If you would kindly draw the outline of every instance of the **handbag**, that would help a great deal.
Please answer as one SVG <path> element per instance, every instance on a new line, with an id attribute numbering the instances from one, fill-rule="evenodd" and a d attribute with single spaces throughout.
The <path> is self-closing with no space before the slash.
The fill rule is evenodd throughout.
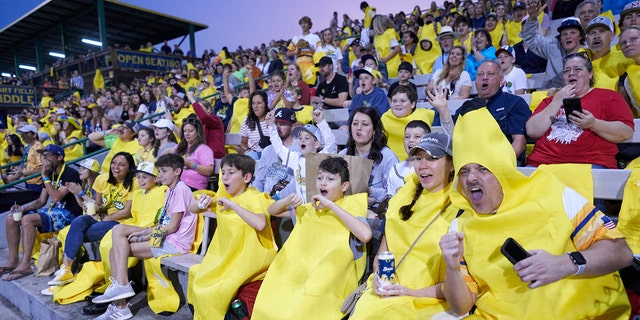
<path id="1" fill-rule="evenodd" d="M 363 283 L 354 290 L 345 300 L 340 310 L 349 317 L 353 314 L 357 302 L 367 288 L 367 282 L 363 280 Z M 405 258 L 408 254 L 413 248 L 417 242 L 438 217 L 447 209 L 450 204 L 450 201 L 441 210 L 427 225 L 417 237 L 396 265 L 396 269 L 401 265 Z M 463 212 L 460 210 L 457 215 L 458 216 Z"/>
<path id="2" fill-rule="evenodd" d="M 257 127 L 260 137 L 260 139 L 258 145 L 263 149 L 270 145 L 271 145 L 270 137 L 264 135 L 262 131 L 260 123 L 257 123 Z"/>
<path id="3" fill-rule="evenodd" d="M 59 265 L 59 251 L 61 243 L 57 238 L 53 237 L 54 238 L 48 238 L 43 240 L 40 245 L 40 251 L 37 263 L 36 276 L 40 277 L 49 276 L 54 273 L 57 269 Z"/>

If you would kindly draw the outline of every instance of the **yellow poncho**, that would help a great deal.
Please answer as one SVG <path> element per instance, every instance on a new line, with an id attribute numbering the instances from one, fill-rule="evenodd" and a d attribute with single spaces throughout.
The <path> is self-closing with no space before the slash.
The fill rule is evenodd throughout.
<path id="1" fill-rule="evenodd" d="M 388 135 L 388 140 L 387 145 L 396 155 L 400 161 L 404 161 L 408 157 L 404 148 L 404 133 L 406 125 L 413 120 L 420 120 L 426 122 L 430 127 L 432 124 L 434 119 L 435 113 L 433 110 L 422 108 L 416 108 L 414 112 L 403 118 L 398 118 L 393 114 L 391 109 L 384 113 L 381 119 L 384 127 Z"/>
<path id="2" fill-rule="evenodd" d="M 248 188 L 244 193 L 230 199 L 251 212 L 265 214 L 267 225 L 262 231 L 257 231 L 250 226 L 234 211 L 228 210 L 222 211 L 220 206 L 216 210 L 218 224 L 217 229 L 201 264 L 190 269 L 189 274 L 189 281 L 188 302 L 194 306 L 195 314 L 194 319 L 223 319 L 231 302 L 242 285 L 255 281 L 263 279 L 277 252 L 267 210 L 268 206 L 274 201 L 265 194 L 258 191 L 254 188 Z M 229 196 L 223 189 L 218 192 L 216 198 Z"/>
<path id="3" fill-rule="evenodd" d="M 464 233 L 464 257 L 468 271 L 478 287 L 478 293 L 474 318 L 523 319 L 629 319 L 629 304 L 618 272 L 600 276 L 574 276 L 534 289 L 529 289 L 526 283 L 521 281 L 510 262 L 500 252 L 500 247 L 507 237 L 513 237 L 527 250 L 542 249 L 553 255 L 560 255 L 588 247 L 589 230 L 575 228 L 565 209 L 564 194 L 574 193 L 572 200 L 586 201 L 547 172 L 537 170 L 529 179 L 516 169 L 515 156 L 510 145 L 495 122 L 487 121 L 492 117 L 486 108 L 467 113 L 458 119 L 453 136 L 454 165 L 457 171 L 466 164 L 474 163 L 482 165 L 494 174 L 502 187 L 504 198 L 495 214 L 476 214 L 463 196 L 459 182 L 451 193 L 451 199 L 454 206 L 467 210 L 472 214 L 458 220 L 458 230 Z M 594 211 L 596 218 L 588 218 L 593 206 L 587 203 L 580 212 L 575 212 L 576 217 L 585 217 L 583 221 L 598 230 L 599 239 L 622 237 L 616 229 L 605 229 L 598 217 L 600 211 Z M 486 124 L 482 131 L 477 131 L 477 123 Z M 582 243 L 581 248 L 576 248 L 575 242 Z"/>
<path id="4" fill-rule="evenodd" d="M 343 317 L 340 307 L 348 295 L 356 288 L 363 273 L 366 261 L 366 253 L 355 260 L 349 244 L 351 232 L 341 219 L 328 209 L 317 210 L 310 204 L 306 204 L 296 209 L 297 223 L 293 231 L 271 266 L 257 296 L 252 316 L 252 320 L 271 319 L 339 319 Z M 355 217 L 366 217 L 367 209 L 367 194 L 362 193 L 341 198 L 335 203 Z"/>
<path id="5" fill-rule="evenodd" d="M 401 207 L 412 202 L 419 181 L 414 173 L 406 178 L 407 182 L 390 201 L 385 228 L 385 235 L 388 251 L 395 253 L 396 265 L 408 249 L 424 229 L 436 216 L 440 215 L 429 227 L 396 270 L 396 274 L 400 285 L 415 290 L 432 286 L 444 282 L 445 274 L 445 264 L 439 246 L 439 241 L 442 236 L 447 233 L 451 222 L 456 216 L 457 210 L 449 205 L 442 213 L 441 211 L 449 202 L 448 194 L 450 185 L 439 191 L 432 193 L 424 189 L 413 207 L 413 216 L 406 221 L 402 220 L 399 212 Z M 446 301 L 434 298 L 405 296 L 382 298 L 373 292 L 373 279 L 370 275 L 367 289 L 357 304 L 353 316 L 349 319 L 430 319 L 433 315 L 450 308 Z"/>

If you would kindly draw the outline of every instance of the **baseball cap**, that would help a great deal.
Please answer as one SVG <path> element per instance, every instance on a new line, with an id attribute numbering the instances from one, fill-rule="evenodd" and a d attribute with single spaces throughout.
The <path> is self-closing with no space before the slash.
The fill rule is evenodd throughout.
<path id="1" fill-rule="evenodd" d="M 182 92 L 178 92 L 172 95 L 171 96 L 172 99 L 176 97 L 177 97 L 183 100 L 185 99 L 185 94 Z"/>
<path id="2" fill-rule="evenodd" d="M 151 125 L 157 128 L 166 128 L 172 131 L 174 127 L 174 126 L 173 122 L 167 119 L 166 119 L 163 118 L 158 120 L 154 123 Z"/>
<path id="3" fill-rule="evenodd" d="M 526 9 L 526 4 L 522 1 L 517 1 L 514 6 L 513 9 L 521 8 L 522 9 Z"/>
<path id="4" fill-rule="evenodd" d="M 62 108 L 57 108 L 59 109 L 56 109 L 55 113 L 58 115 L 63 115 L 67 112 Z"/>
<path id="5" fill-rule="evenodd" d="M 489 13 L 486 18 L 487 19 L 492 18 L 496 20 L 498 20 L 498 16 L 497 13 L 493 12 L 491 13 Z"/>
<path id="6" fill-rule="evenodd" d="M 275 121 L 278 122 L 290 123 L 294 123 L 297 121 L 295 111 L 291 109 L 285 108 L 278 108 L 280 109 L 276 109 L 274 116 Z"/>
<path id="7" fill-rule="evenodd" d="M 450 26 L 445 26 L 441 28 L 441 30 L 436 39 L 438 42 L 440 41 L 442 37 L 451 36 L 455 39 L 456 38 L 458 38 L 458 34 L 455 32 L 453 30 Z"/>
<path id="8" fill-rule="evenodd" d="M 65 154 L 64 149 L 61 147 L 57 145 L 53 144 L 49 144 L 43 149 L 37 151 L 42 154 L 42 153 L 47 152 L 58 155 L 64 156 Z"/>
<path id="9" fill-rule="evenodd" d="M 369 67 L 365 67 L 354 71 L 353 73 L 356 78 L 359 78 L 360 75 L 365 73 L 375 78 L 381 79 L 381 73 L 377 70 L 373 69 Z"/>
<path id="10" fill-rule="evenodd" d="M 377 66 L 377 59 L 371 54 L 366 54 L 362 56 L 361 59 L 362 64 L 364 65 L 367 60 L 374 60 Z"/>
<path id="11" fill-rule="evenodd" d="M 359 46 L 361 45 L 360 40 L 361 39 L 355 38 L 357 39 L 353 39 L 353 40 L 350 44 L 350 46 L 356 45 Z"/>
<path id="12" fill-rule="evenodd" d="M 295 127 L 292 131 L 293 135 L 297 138 L 301 131 L 305 131 L 313 136 L 319 141 L 321 145 L 324 143 L 321 132 L 320 131 L 315 125 L 309 124 L 307 124 L 304 126 Z"/>
<path id="13" fill-rule="evenodd" d="M 315 66 L 317 67 L 321 67 L 325 66 L 329 64 L 332 64 L 333 66 L 333 61 L 330 57 L 324 56 L 323 56 Z"/>
<path id="14" fill-rule="evenodd" d="M 93 159 L 89 158 L 82 160 L 75 164 L 79 166 L 80 167 L 82 167 L 94 172 L 99 173 L 100 171 L 100 166 L 99 162 Z"/>
<path id="15" fill-rule="evenodd" d="M 448 155 L 452 156 L 452 146 L 450 137 L 444 133 L 438 132 L 436 133 L 430 133 L 424 136 L 421 140 L 416 146 L 411 149 L 409 155 L 413 156 L 420 150 L 427 152 L 430 156 L 436 158 L 440 158 L 448 154 Z"/>
<path id="16" fill-rule="evenodd" d="M 403 70 L 410 72 L 408 73 L 413 73 L 413 67 L 410 62 L 404 61 L 403 62 L 402 61 L 398 67 L 398 71 Z"/>
<path id="17" fill-rule="evenodd" d="M 629 3 L 624 6 L 623 10 L 620 15 L 620 20 L 623 20 L 625 15 L 636 11 L 640 11 L 640 1 L 635 1 L 630 3 Z"/>
<path id="18" fill-rule="evenodd" d="M 158 170 L 154 164 L 153 162 L 145 161 L 140 163 L 139 163 L 136 169 L 136 172 L 143 172 L 154 176 L 158 176 Z"/>
<path id="19" fill-rule="evenodd" d="M 36 133 L 37 135 L 38 131 L 37 128 L 35 126 L 31 125 L 25 125 L 21 127 L 16 131 L 19 133 L 25 133 L 29 132 Z"/>
<path id="20" fill-rule="evenodd" d="M 602 16 L 598 16 L 590 21 L 586 27 L 585 29 L 585 33 L 587 33 L 593 28 L 597 26 L 602 26 L 606 28 L 612 32 L 614 32 L 614 26 L 612 20 L 607 17 Z"/>
<path id="21" fill-rule="evenodd" d="M 124 125 L 128 127 L 136 133 L 138 133 L 139 129 L 139 127 L 137 123 L 134 121 L 132 120 L 128 120 L 124 122 Z"/>
<path id="22" fill-rule="evenodd" d="M 51 140 L 51 136 L 47 132 L 43 131 L 44 132 L 39 132 L 38 134 L 38 138 L 41 140 Z"/>
<path id="23" fill-rule="evenodd" d="M 513 48 L 513 47 L 506 45 L 498 49 L 495 54 L 497 58 L 497 56 L 502 52 L 505 52 L 509 54 L 514 58 L 516 57 L 516 54 Z"/>
<path id="24" fill-rule="evenodd" d="M 577 29 L 581 32 L 583 31 L 582 28 L 581 24 L 579 19 L 575 17 L 570 17 L 563 20 L 562 21 L 560 25 L 557 29 L 557 32 L 560 33 L 564 30 L 569 28 L 573 28 Z"/>

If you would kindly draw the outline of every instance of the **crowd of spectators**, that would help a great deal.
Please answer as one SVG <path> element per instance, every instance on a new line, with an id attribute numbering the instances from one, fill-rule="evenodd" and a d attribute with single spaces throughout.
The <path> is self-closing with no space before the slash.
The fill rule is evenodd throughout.
<path id="1" fill-rule="evenodd" d="M 148 173 L 170 188 L 157 222 L 160 238 L 174 239 L 183 232 L 193 238 L 193 213 L 211 207 L 215 213 L 234 211 L 238 216 L 219 218 L 223 233 L 257 233 L 259 241 L 247 236 L 233 238 L 263 255 L 262 265 L 226 287 L 211 279 L 213 272 L 232 273 L 229 259 L 251 259 L 232 256 L 217 238 L 204 261 L 216 260 L 220 269 L 209 266 L 192 276 L 211 286 L 190 288 L 190 294 L 211 294 L 214 287 L 224 291 L 221 309 L 227 308 L 240 285 L 263 279 L 272 297 L 257 301 L 257 319 L 292 302 L 289 298 L 311 279 L 331 289 L 321 292 L 333 298 L 304 297 L 298 307 L 317 304 L 326 307 L 326 313 L 340 314 L 339 305 L 330 305 L 355 288 L 364 273 L 360 266 L 368 241 L 369 266 L 377 266 L 376 254 L 389 250 L 399 259 L 432 218 L 438 231 L 413 250 L 394 284 L 386 287 L 375 275 L 368 279 L 368 289 L 353 316 L 390 314 L 435 315 L 450 308 L 459 315 L 466 314 L 477 301 L 477 315 L 515 314 L 500 310 L 486 298 L 489 292 L 510 293 L 490 279 L 488 288 L 478 284 L 488 275 L 457 263 L 466 259 L 469 246 L 471 263 L 478 263 L 486 248 L 474 251 L 473 242 L 460 234 L 444 236 L 438 250 L 438 240 L 448 230 L 477 232 L 474 218 L 488 214 L 511 216 L 516 207 L 483 207 L 503 202 L 495 184 L 508 193 L 519 188 L 509 183 L 514 177 L 509 159 L 519 166 L 574 163 L 596 168 L 621 168 L 640 154 L 632 145 L 625 162 L 618 158 L 618 145 L 632 137 L 640 96 L 640 3 L 558 0 L 549 2 L 452 1 L 423 10 L 417 5 L 412 12 L 383 15 L 365 1 L 359 6 L 364 15 L 360 21 L 344 15 L 342 25 L 335 11 L 328 27 L 315 33 L 309 16 L 298 20 L 302 32 L 289 40 L 276 40 L 251 49 L 205 50 L 199 58 L 192 49 L 186 54 L 164 42 L 159 50 L 148 42 L 138 50 L 185 56 L 185 66 L 131 81 L 91 89 L 77 70 L 61 83 L 72 93 L 67 98 L 55 99 L 44 88 L 41 103 L 9 118 L 2 134 L 2 164 L 23 160 L 1 174 L 5 183 L 42 173 L 26 182 L 26 188 L 35 191 L 34 201 L 22 206 L 25 218 L 20 222 L 7 217 L 9 259 L 0 269 L 5 281 L 30 275 L 29 257 L 18 259 L 19 231 L 36 227 L 43 232 L 62 230 L 42 208 L 50 197 L 67 226 L 64 261 L 50 285 L 63 285 L 75 279 L 71 269 L 81 238 L 100 240 L 114 225 L 113 243 L 132 245 L 116 252 L 113 284 L 95 302 L 111 303 L 106 312 L 126 318 L 132 314 L 122 299 L 132 296 L 121 255 L 153 258 L 162 253 L 187 253 L 194 240 L 150 248 L 133 242 L 154 237 L 136 222 L 136 191 L 157 187 L 133 178 L 134 172 Z M 626 245 L 616 239 L 623 237 L 608 221 L 605 204 L 584 199 L 565 190 L 565 199 L 580 202 L 580 219 L 575 210 L 563 215 L 563 233 L 573 222 L 578 233 L 582 219 L 594 228 L 573 243 L 568 239 L 534 254 L 533 264 L 550 253 L 567 259 L 566 270 L 554 274 L 518 272 L 510 286 L 550 284 L 551 292 L 578 268 L 577 275 L 584 271 L 584 264 L 572 254 L 570 261 L 561 250 L 584 251 L 590 263 L 600 243 L 615 242 L 619 267 L 629 266 Z M 272 262 L 284 271 L 284 261 L 302 253 L 310 227 L 317 233 L 347 229 L 344 243 L 327 241 L 326 245 L 348 259 L 338 266 L 351 274 L 343 285 L 333 268 L 322 281 L 312 269 L 296 270 L 290 293 L 275 288 L 267 265 Z M 318 195 L 308 194 L 307 159 L 310 153 L 338 154 L 371 160 L 372 168 L 364 195 L 344 196 L 350 180 L 339 159 L 321 163 L 317 183 Z M 95 179 L 64 164 L 83 155 L 83 147 L 89 152 L 105 147 L 110 149 L 100 168 L 103 173 Z M 451 145 L 451 140 L 503 148 L 481 160 Z M 210 188 L 217 161 L 222 158 L 217 196 L 196 198 L 190 195 Z M 405 268 L 424 258 L 434 263 L 426 281 L 410 279 L 420 273 Z M 603 277 L 616 270 L 598 259 L 595 267 L 587 267 L 587 276 Z M 347 109 L 348 119 L 325 122 L 324 110 Z M 274 236 L 265 225 L 273 214 L 277 225 L 297 225 Z M 36 238 L 32 231 L 22 235 L 22 247 L 30 251 Z M 528 87 L 527 76 L 544 72 L 540 87 Z M 104 216 L 81 216 L 92 200 Z M 346 144 L 339 150 L 333 130 L 345 130 Z M 430 82 L 417 87 L 410 79 L 418 74 L 430 77 Z M 225 132 L 241 136 L 238 144 L 225 146 Z M 525 91 L 543 94 L 536 103 L 522 99 Z M 496 140 L 464 139 L 474 130 Z M 452 100 L 469 100 L 452 114 L 448 107 Z M 628 316 L 628 304 L 616 302 L 609 306 Z M 338 267 L 306 255 L 320 269 Z M 469 115 L 486 106 L 488 113 L 472 122 Z M 422 95 L 434 110 L 418 107 Z M 389 295 L 402 302 L 376 303 Z M 340 219 L 327 224 L 326 210 Z M 502 260 L 499 272 L 514 272 Z M 196 317 L 209 313 L 196 304 Z M 520 230 L 523 239 L 532 240 L 531 232 Z M 639 313 L 638 300 L 632 300 L 633 312 Z M 273 241 L 283 247 L 276 257 Z M 622 290 L 610 298 L 624 300 Z M 442 133 L 430 133 L 434 126 L 442 127 Z M 55 295 L 56 289 L 47 288 L 43 293 Z M 438 303 L 424 302 L 424 298 L 436 298 Z M 88 170 L 95 166 L 85 163 L 79 166 Z M 527 264 L 517 264 L 516 270 L 526 269 Z M 536 140 L 528 151 L 527 139 Z M 501 161 L 495 154 L 508 154 Z M 172 198 L 178 189 L 180 200 Z"/>

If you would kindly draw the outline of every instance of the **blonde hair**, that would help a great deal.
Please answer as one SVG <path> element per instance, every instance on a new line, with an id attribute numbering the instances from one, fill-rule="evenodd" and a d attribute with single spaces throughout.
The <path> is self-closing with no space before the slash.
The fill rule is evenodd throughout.
<path id="1" fill-rule="evenodd" d="M 452 79 L 458 79 L 465 68 L 466 62 L 466 47 L 458 45 L 453 47 L 449 53 L 449 57 L 454 49 L 458 49 L 462 51 L 462 57 L 461 61 L 462 61 L 461 65 L 457 67 L 453 67 L 451 66 L 448 58 L 438 78 L 434 83 L 438 83 L 443 80 L 447 78 L 447 76 L 451 73 L 456 76 Z"/>

